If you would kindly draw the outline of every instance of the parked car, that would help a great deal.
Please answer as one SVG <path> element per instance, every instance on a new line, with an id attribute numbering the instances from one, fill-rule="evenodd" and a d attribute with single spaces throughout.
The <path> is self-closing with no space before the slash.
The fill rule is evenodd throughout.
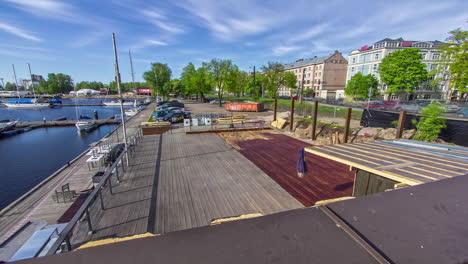
<path id="1" fill-rule="evenodd" d="M 363 104 L 364 109 L 365 108 L 374 109 L 381 109 L 381 110 L 386 107 L 385 106 L 382 102 L 378 101 L 371 101 L 371 102 Z"/>
<path id="2" fill-rule="evenodd" d="M 184 108 L 184 104 L 177 101 L 170 101 L 172 102 L 168 102 L 157 107 L 158 112 L 160 110 L 161 110 L 172 107 Z"/>
<path id="3" fill-rule="evenodd" d="M 175 113 L 177 112 L 173 112 L 169 113 L 163 117 L 160 117 L 155 120 L 157 122 L 166 122 L 177 123 L 182 121 L 183 119 L 190 118 L 191 116 L 190 112 L 181 112 Z"/>
<path id="4" fill-rule="evenodd" d="M 181 95 L 177 97 L 177 99 L 182 100 L 186 100 L 185 96 Z"/>
<path id="5" fill-rule="evenodd" d="M 468 117 L 468 107 L 464 107 L 462 108 L 456 112 L 458 118 L 459 117 Z"/>
<path id="6" fill-rule="evenodd" d="M 421 108 L 419 105 L 414 102 L 398 102 L 392 109 L 396 111 L 400 111 L 415 112 L 419 112 Z"/>
<path id="7" fill-rule="evenodd" d="M 448 103 L 443 106 L 444 110 L 444 112 L 451 113 L 457 112 L 460 108 L 458 105 L 452 103 Z"/>
<path id="8" fill-rule="evenodd" d="M 215 99 L 215 100 L 210 101 L 210 104 L 219 104 L 219 99 Z M 224 102 L 222 99 L 221 104 L 225 104 L 225 100 Z"/>
<path id="9" fill-rule="evenodd" d="M 166 103 L 168 103 L 168 101 L 158 101 L 157 104 L 157 106 L 160 106 Z"/>
<path id="10" fill-rule="evenodd" d="M 386 101 L 382 101 L 382 102 L 386 107 L 391 108 L 395 107 L 399 102 L 398 100 L 384 100 Z"/>

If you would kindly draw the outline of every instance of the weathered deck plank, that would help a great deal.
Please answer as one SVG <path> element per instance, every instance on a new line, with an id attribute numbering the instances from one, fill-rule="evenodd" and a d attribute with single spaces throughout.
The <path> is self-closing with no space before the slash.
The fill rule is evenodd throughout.
<path id="1" fill-rule="evenodd" d="M 186 135 L 176 130 L 174 134 L 164 134 L 161 156 L 160 179 L 159 183 L 155 227 L 156 233 L 164 233 L 207 225 L 214 219 L 253 213 L 269 214 L 290 209 L 303 207 L 300 203 L 290 195 L 251 162 L 244 157 L 215 134 L 202 134 Z"/>

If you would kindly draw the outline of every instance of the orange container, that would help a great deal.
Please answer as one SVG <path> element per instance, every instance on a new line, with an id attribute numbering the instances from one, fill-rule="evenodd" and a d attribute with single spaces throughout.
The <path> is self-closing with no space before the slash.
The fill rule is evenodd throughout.
<path id="1" fill-rule="evenodd" d="M 226 104 L 226 109 L 227 111 L 246 112 L 259 112 L 264 110 L 264 104 L 262 103 L 232 103 L 230 104 Z"/>

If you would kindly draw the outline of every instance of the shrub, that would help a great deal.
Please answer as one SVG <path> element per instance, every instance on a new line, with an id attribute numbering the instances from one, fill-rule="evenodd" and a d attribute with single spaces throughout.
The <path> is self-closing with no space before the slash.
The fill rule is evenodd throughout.
<path id="1" fill-rule="evenodd" d="M 442 129 L 446 127 L 446 119 L 440 117 L 444 110 L 442 105 L 438 103 L 434 103 L 429 105 L 421 110 L 421 114 L 423 115 L 417 123 L 416 126 L 417 131 L 413 139 L 425 141 L 432 141 L 438 138 L 440 133 Z"/>

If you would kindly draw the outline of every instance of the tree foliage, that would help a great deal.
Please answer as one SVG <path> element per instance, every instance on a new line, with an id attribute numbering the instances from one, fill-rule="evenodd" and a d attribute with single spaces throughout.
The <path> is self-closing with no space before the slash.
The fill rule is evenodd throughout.
<path id="1" fill-rule="evenodd" d="M 264 73 L 264 76 L 262 84 L 267 92 L 267 95 L 270 97 L 276 98 L 279 88 L 284 86 L 292 89 L 296 89 L 297 87 L 296 88 L 297 79 L 295 74 L 291 72 L 278 72 L 274 69 L 272 70 Z"/>
<path id="2" fill-rule="evenodd" d="M 16 85 L 13 83 L 8 82 L 5 84 L 5 88 L 3 89 L 10 91 L 16 90 Z"/>
<path id="3" fill-rule="evenodd" d="M 446 39 L 451 42 L 446 45 L 442 46 L 443 53 L 441 62 L 439 65 L 439 70 L 443 71 L 447 65 L 451 76 L 450 81 L 450 88 L 458 90 L 460 98 L 464 93 L 468 93 L 468 31 L 464 31 L 459 28 L 449 32 L 450 36 Z"/>
<path id="4" fill-rule="evenodd" d="M 440 117 L 444 111 L 443 105 L 437 103 L 433 103 L 422 109 L 421 112 L 422 116 L 416 126 L 417 131 L 413 139 L 417 140 L 428 141 L 432 141 L 438 138 L 440 133 L 442 129 L 446 127 L 446 120 Z"/>
<path id="5" fill-rule="evenodd" d="M 422 56 L 419 49 L 408 48 L 393 52 L 384 58 L 379 68 L 379 73 L 383 83 L 387 84 L 388 88 L 386 93 L 391 94 L 399 92 L 404 92 L 411 93 L 415 87 L 417 87 L 424 81 L 428 80 L 428 73 L 424 64 L 421 62 Z"/>
<path id="6" fill-rule="evenodd" d="M 88 89 L 99 90 L 100 88 L 104 88 L 105 86 L 102 82 L 90 81 L 92 82 L 85 81 L 84 81 L 77 83 L 75 86 L 76 90 L 84 89 Z"/>
<path id="7" fill-rule="evenodd" d="M 151 71 L 144 72 L 143 77 L 148 85 L 156 92 L 160 94 L 160 95 L 164 97 L 168 97 L 170 92 L 170 85 L 164 85 L 170 82 L 172 72 L 167 64 L 157 63 L 151 63 Z"/>
<path id="8" fill-rule="evenodd" d="M 235 67 L 236 69 L 231 72 L 228 78 L 227 85 L 227 91 L 231 93 L 232 93 L 238 97 L 244 94 L 248 79 L 248 73 L 240 70 Z"/>
<path id="9" fill-rule="evenodd" d="M 197 69 L 192 63 L 190 63 L 184 67 L 181 76 L 181 80 L 184 85 L 184 95 L 193 95 L 200 96 L 203 101 L 205 94 L 210 92 L 212 89 L 212 85 L 210 77 L 207 68 L 202 66 Z"/>
<path id="10" fill-rule="evenodd" d="M 370 74 L 364 76 L 363 74 L 359 72 L 352 77 L 348 82 L 345 88 L 345 94 L 354 98 L 368 98 L 369 94 L 369 88 L 373 88 L 372 91 L 371 98 L 375 98 L 378 94 L 378 90 L 377 88 L 378 84 L 378 80 L 374 75 Z"/>
<path id="11" fill-rule="evenodd" d="M 136 83 L 130 82 L 123 82 L 125 83 L 121 83 L 121 89 L 123 92 L 127 91 L 132 90 L 135 88 L 143 87 L 147 87 L 149 86 L 147 83 L 143 82 L 134 82 Z M 107 85 L 107 89 L 108 88 L 111 90 L 117 91 L 116 81 L 112 81 Z"/>
<path id="12" fill-rule="evenodd" d="M 237 70 L 237 67 L 233 64 L 231 60 L 216 59 L 212 59 L 209 63 L 203 63 L 203 67 L 206 67 L 209 74 L 210 78 L 218 91 L 219 106 L 222 107 L 222 97 L 225 90 L 230 77 L 233 71 Z"/>
<path id="13" fill-rule="evenodd" d="M 254 79 L 254 75 L 252 75 L 248 76 L 248 78 L 245 89 L 245 93 L 246 93 L 254 97 L 254 98 L 258 98 L 261 95 L 262 91 L 262 85 L 264 84 L 263 79 L 264 79 L 264 75 L 262 74 L 255 74 L 255 81 Z"/>
<path id="14" fill-rule="evenodd" d="M 47 79 L 48 80 L 41 80 L 40 83 L 39 88 L 38 90 L 43 93 L 55 94 L 56 93 L 64 93 L 62 94 L 68 93 L 73 90 L 72 80 L 70 76 L 65 74 L 60 73 L 56 74 L 52 73 L 49 73 Z"/>

